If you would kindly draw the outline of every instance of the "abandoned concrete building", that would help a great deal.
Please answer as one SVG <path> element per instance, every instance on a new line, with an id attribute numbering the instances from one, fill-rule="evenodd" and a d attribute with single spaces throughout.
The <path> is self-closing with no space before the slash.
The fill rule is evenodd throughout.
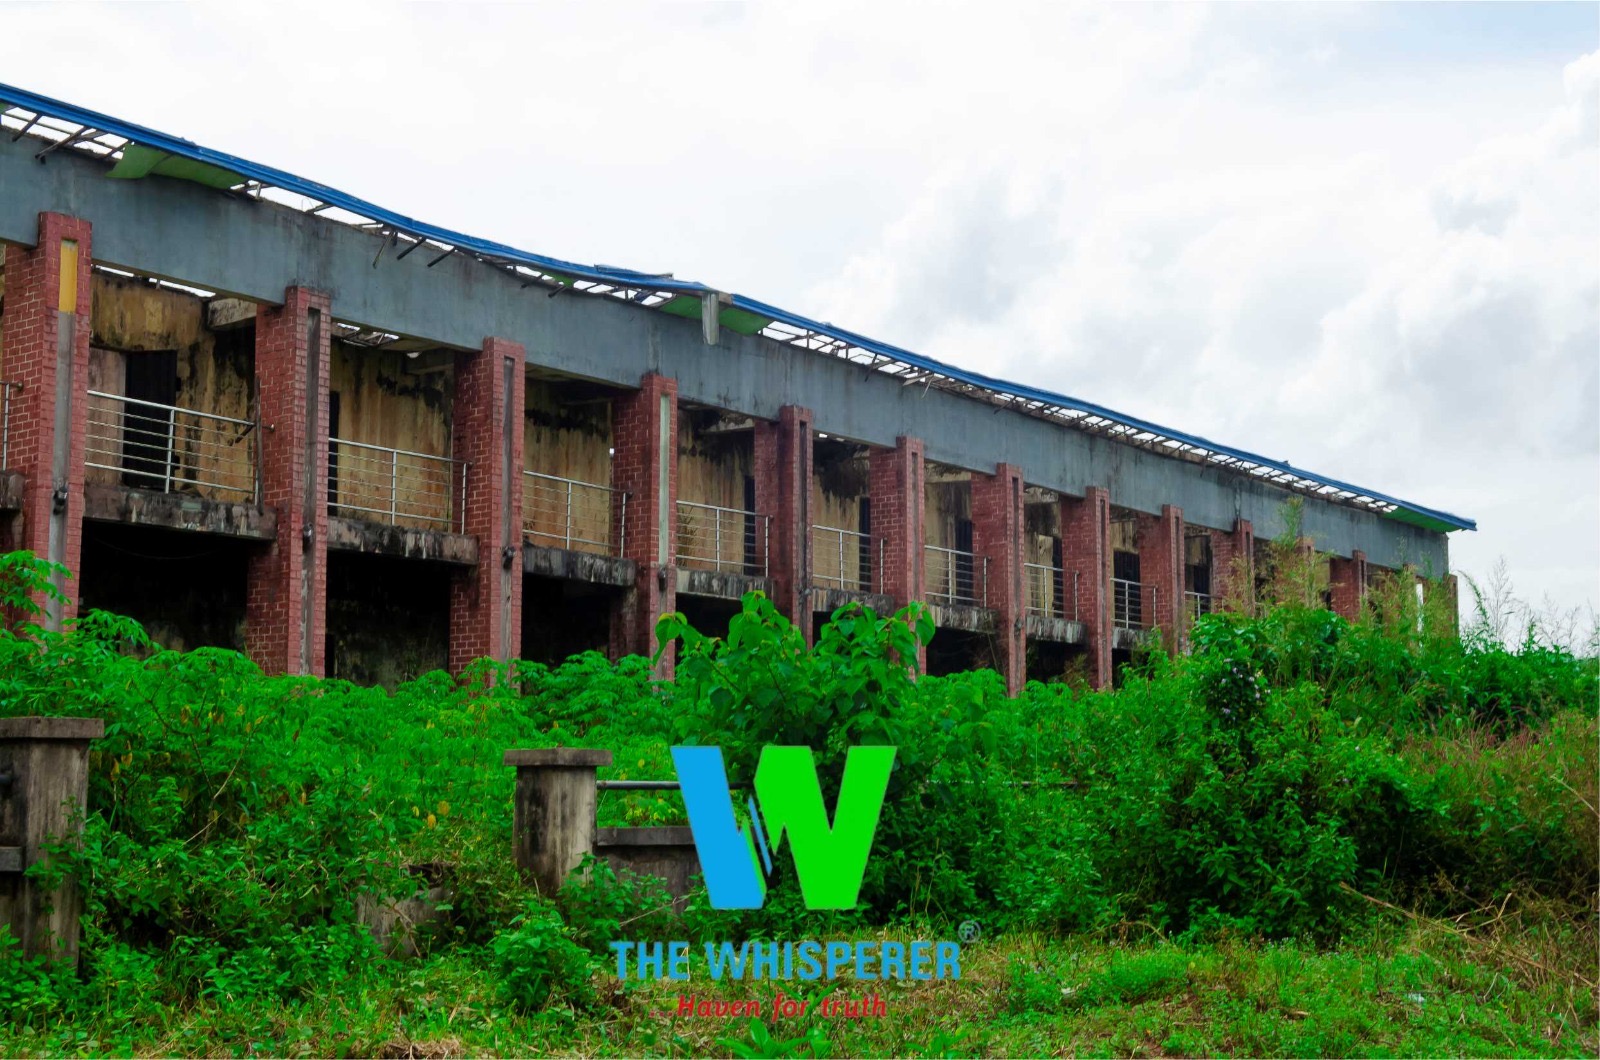
<path id="1" fill-rule="evenodd" d="M 28 548 L 71 569 L 55 624 L 88 607 L 131 614 L 168 646 L 243 649 L 269 672 L 312 673 L 383 683 L 486 656 L 554 662 L 580 650 L 651 653 L 657 616 L 679 609 L 709 633 L 723 631 L 743 592 L 761 588 L 809 635 L 834 608 L 856 600 L 884 610 L 923 600 L 940 630 L 926 660 L 931 672 L 994 666 L 1012 686 L 1074 668 L 1098 685 L 1110 681 L 1115 658 L 1156 635 L 1181 646 L 1187 622 L 1251 579 L 1257 542 L 1280 533 L 1285 500 L 1303 498 L 1303 532 L 1330 563 L 1331 606 L 1354 615 L 1375 570 L 1447 572 L 1447 534 L 1472 522 L 1058 394 L 992 379 L 744 297 L 671 277 L 567 263 L 434 227 L 283 172 L 0 84 L 0 362 L 4 423 L 0 463 L 0 548 Z"/>

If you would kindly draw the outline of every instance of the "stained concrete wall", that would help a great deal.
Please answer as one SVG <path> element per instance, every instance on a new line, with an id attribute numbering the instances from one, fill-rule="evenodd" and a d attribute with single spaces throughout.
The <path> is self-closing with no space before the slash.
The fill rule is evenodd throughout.
<path id="1" fill-rule="evenodd" d="M 125 394 L 129 360 L 172 353 L 176 354 L 176 395 L 172 403 L 180 408 L 245 420 L 251 420 L 254 406 L 254 365 L 253 328 L 249 325 L 223 333 L 214 332 L 205 325 L 205 300 L 188 292 L 154 285 L 146 281 L 98 272 L 93 274 L 92 332 L 88 389 L 110 394 Z M 252 495 L 255 439 L 247 428 L 180 414 L 173 421 L 174 465 L 183 471 L 172 489 L 205 497 L 235 499 Z M 108 398 L 88 399 L 89 461 L 121 466 L 129 414 L 135 415 L 133 440 L 152 441 L 133 409 Z M 121 484 L 123 472 L 90 467 L 86 473 L 87 483 Z"/>
<path id="2" fill-rule="evenodd" d="M 861 502 L 869 492 L 869 460 L 860 447 L 824 440 L 814 444 L 811 509 L 814 525 L 859 533 L 861 523 Z M 812 574 L 820 584 L 837 586 L 837 579 L 843 578 L 845 588 L 857 589 L 861 584 L 862 569 L 860 539 L 846 535 L 841 543 L 839 535 L 828 533 L 811 533 Z M 873 554 L 867 564 L 869 575 L 876 558 Z M 875 576 L 870 583 L 876 589 Z"/>
<path id="3" fill-rule="evenodd" d="M 1130 513 L 1113 511 L 1110 525 L 1110 544 L 1113 551 L 1138 554 L 1137 535 L 1137 523 Z"/>
<path id="4" fill-rule="evenodd" d="M 934 466 L 930 464 L 927 471 L 924 495 L 924 518 L 925 544 L 945 548 L 957 548 L 957 522 L 971 520 L 971 483 L 967 473 Z"/>
<path id="5" fill-rule="evenodd" d="M 746 481 L 753 472 L 754 443 L 753 430 L 733 428 L 717 410 L 684 408 L 678 418 L 678 500 L 738 510 L 746 509 Z M 716 556 L 724 567 L 740 567 L 746 559 L 747 521 L 734 515 L 680 509 L 678 516 L 677 550 L 679 555 L 699 557 L 703 561 Z M 754 522 L 757 539 L 753 542 L 758 560 L 761 552 L 761 520 Z"/>
<path id="6" fill-rule="evenodd" d="M 1061 537 L 1060 500 L 1052 494 L 1046 499 L 1026 499 L 1024 509 L 1024 562 L 1047 565 L 1052 563 L 1056 543 Z"/>
<path id="7" fill-rule="evenodd" d="M 1030 491 L 1024 502 L 1024 526 L 1023 563 L 1051 567 L 1056 565 L 1055 549 L 1061 535 L 1060 500 L 1054 493 L 1039 497 L 1032 496 L 1040 491 Z M 1052 573 L 1024 568 L 1024 609 L 1034 606 L 1072 619 L 1075 614 L 1072 597 L 1073 586 L 1070 574 L 1064 575 L 1058 582 Z"/>
<path id="8" fill-rule="evenodd" d="M 338 395 L 338 439 L 444 457 L 451 455 L 451 416 L 454 393 L 453 372 L 449 367 L 423 372 L 403 353 L 361 347 L 336 341 L 331 346 L 329 393 Z M 386 505 L 392 487 L 389 457 L 353 446 L 329 446 L 337 461 L 337 484 L 329 487 L 339 516 L 388 522 Z M 395 518 L 396 525 L 439 527 L 422 516 L 454 512 L 459 502 L 459 480 L 438 463 L 405 458 L 399 462 L 398 481 L 393 484 L 402 510 L 412 513 Z M 384 509 L 378 515 L 360 508 Z"/>
<path id="9" fill-rule="evenodd" d="M 608 487 L 612 484 L 612 409 L 610 400 L 589 393 L 580 400 L 563 400 L 562 386 L 552 381 L 528 378 L 525 393 L 524 461 L 527 471 Z M 613 529 L 610 494 L 574 486 L 571 501 L 573 540 L 567 545 L 567 494 L 562 484 L 523 477 L 523 520 L 525 536 L 535 544 L 610 554 Z"/>

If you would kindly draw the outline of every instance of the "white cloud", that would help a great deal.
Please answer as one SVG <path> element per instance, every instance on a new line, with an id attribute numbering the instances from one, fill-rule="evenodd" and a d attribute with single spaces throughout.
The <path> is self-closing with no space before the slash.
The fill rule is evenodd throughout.
<path id="1" fill-rule="evenodd" d="M 1546 103 L 1431 158 L 1419 175 L 1411 149 L 1373 136 L 1348 136 L 1343 143 L 1298 143 L 1287 127 L 1316 119 L 1286 107 L 1276 114 L 1203 78 L 1170 101 L 1159 95 L 1080 133 L 1097 156 L 1092 180 L 1070 171 L 1071 150 L 939 173 L 868 248 L 808 296 L 849 321 L 895 336 L 959 363 L 1038 382 L 1480 520 L 1481 532 L 1452 538 L 1457 567 L 1480 571 L 1504 553 L 1529 593 L 1571 607 L 1595 602 L 1600 571 L 1600 495 L 1596 491 L 1600 281 L 1600 200 L 1595 101 L 1600 92 L 1600 52 L 1545 73 Z M 1185 109 L 1191 141 L 1211 135 L 1216 145 L 1169 168 L 1150 166 L 1148 144 L 1126 134 L 1139 112 L 1165 112 Z M 1242 133 L 1285 132 L 1270 156 L 1246 162 L 1232 150 Z M 1055 194 L 1021 198 L 1005 193 L 1015 186 L 1052 187 Z M 989 252 L 965 271 L 954 263 L 976 251 Z"/>
<path id="2" fill-rule="evenodd" d="M 353 3 L 294 7 L 8 7 L 0 77 L 298 172 L 430 220 L 555 255 L 694 276 L 992 373 L 1042 384 L 1480 520 L 1481 532 L 1451 538 L 1458 565 L 1483 570 L 1502 552 L 1525 593 L 1571 606 L 1600 600 L 1597 353 L 1600 349 L 1600 56 L 1592 27 L 1555 40 L 1509 8 L 1486 9 L 1503 27 L 1466 50 L 1429 29 L 1450 10 L 1408 6 L 646 5 L 367 6 Z"/>

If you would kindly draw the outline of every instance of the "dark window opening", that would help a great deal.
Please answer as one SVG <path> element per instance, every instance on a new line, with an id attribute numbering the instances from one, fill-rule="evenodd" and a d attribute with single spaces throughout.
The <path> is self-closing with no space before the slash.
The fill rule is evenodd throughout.
<path id="1" fill-rule="evenodd" d="M 964 600 L 976 600 L 975 583 L 975 558 L 972 554 L 973 546 L 973 525 L 971 519 L 957 518 L 955 522 L 955 577 L 957 597 Z"/>
<path id="2" fill-rule="evenodd" d="M 1118 550 L 1113 553 L 1113 578 L 1137 583 L 1140 579 L 1140 558 L 1138 553 Z"/>
<path id="3" fill-rule="evenodd" d="M 1063 616 L 1067 615 L 1065 585 L 1064 558 L 1063 544 L 1060 538 L 1051 538 L 1052 589 L 1053 598 L 1057 603 L 1057 609 Z M 1075 606 L 1071 617 L 1077 619 Z"/>
<path id="4" fill-rule="evenodd" d="M 338 441 L 340 426 L 340 395 L 338 391 L 330 391 L 329 396 L 328 429 L 329 441 L 328 492 L 328 502 L 331 508 L 337 504 L 339 488 L 339 448 Z"/>
<path id="5" fill-rule="evenodd" d="M 177 354 L 175 350 L 126 354 L 124 392 L 129 401 L 124 403 L 123 438 L 123 480 L 126 486 L 149 489 L 168 489 L 168 477 L 172 472 L 174 419 L 170 406 L 175 406 L 177 394 Z M 168 407 L 157 409 L 134 402 L 149 402 Z"/>
<path id="6" fill-rule="evenodd" d="M 1213 557 L 1209 535 L 1191 535 L 1185 539 L 1185 587 L 1187 591 L 1209 596 L 1211 594 Z"/>
<path id="7" fill-rule="evenodd" d="M 1114 550 L 1113 555 L 1113 608 L 1115 624 L 1127 628 L 1143 628 L 1143 590 L 1140 584 L 1140 557 L 1137 552 Z"/>

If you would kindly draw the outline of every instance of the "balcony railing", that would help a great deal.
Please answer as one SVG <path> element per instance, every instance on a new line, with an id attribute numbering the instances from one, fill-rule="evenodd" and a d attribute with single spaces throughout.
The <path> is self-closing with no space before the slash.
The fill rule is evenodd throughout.
<path id="1" fill-rule="evenodd" d="M 1191 622 L 1201 616 L 1212 612 L 1214 604 L 1213 598 L 1210 594 L 1191 591 L 1185 591 L 1185 602 Z"/>
<path id="2" fill-rule="evenodd" d="M 929 545 L 925 549 L 925 576 L 928 597 L 931 601 L 952 605 L 987 606 L 987 582 L 988 566 L 987 557 L 981 557 L 970 552 Z"/>
<path id="3" fill-rule="evenodd" d="M 445 457 L 341 439 L 329 439 L 329 509 L 334 512 L 350 512 L 392 525 L 420 525 L 464 532 L 462 518 L 465 508 L 467 468 L 464 463 Z"/>
<path id="4" fill-rule="evenodd" d="M 875 547 L 871 534 L 814 524 L 811 528 L 812 540 L 812 578 L 815 583 L 845 590 L 864 592 L 882 591 L 881 580 L 885 542 L 880 538 Z"/>
<path id="5" fill-rule="evenodd" d="M 259 500 L 254 421 L 89 390 L 85 419 L 85 466 L 119 474 L 124 485 L 166 493 L 183 491 Z M 8 411 L 11 390 L 6 389 Z"/>
<path id="6" fill-rule="evenodd" d="M 1024 570 L 1027 586 L 1027 613 L 1049 618 L 1078 620 L 1078 571 L 1071 572 L 1070 609 L 1067 589 L 1068 577 L 1063 568 L 1044 564 L 1024 563 Z"/>
<path id="7" fill-rule="evenodd" d="M 1143 586 L 1138 582 L 1124 579 L 1112 578 L 1114 625 L 1117 628 L 1140 630 L 1148 627 L 1147 616 L 1143 604 Z M 1153 604 L 1156 587 L 1152 586 L 1150 590 Z"/>
<path id="8" fill-rule="evenodd" d="M 620 556 L 626 550 L 628 493 L 606 486 L 524 470 L 523 477 L 523 536 L 536 544 L 604 555 Z"/>
<path id="9" fill-rule="evenodd" d="M 769 549 L 770 517 L 750 511 L 678 500 L 677 562 L 683 566 L 764 576 L 769 574 Z"/>
<path id="10" fill-rule="evenodd" d="M 9 468 L 9 448 L 12 398 L 14 392 L 20 393 L 22 384 L 6 380 L 0 380 L 0 469 Z"/>

